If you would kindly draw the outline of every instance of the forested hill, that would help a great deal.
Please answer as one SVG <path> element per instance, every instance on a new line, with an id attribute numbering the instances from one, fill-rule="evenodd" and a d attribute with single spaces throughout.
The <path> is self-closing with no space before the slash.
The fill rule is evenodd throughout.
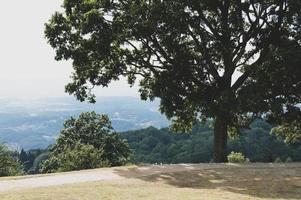
<path id="1" fill-rule="evenodd" d="M 193 163 L 208 162 L 212 161 L 213 147 L 213 132 L 208 124 L 204 125 L 196 125 L 190 134 L 171 133 L 168 128 L 159 129 L 152 127 L 140 130 L 122 133 L 123 137 L 128 140 L 130 147 L 133 151 L 133 158 L 135 163 Z M 234 139 L 230 139 L 228 142 L 228 152 L 242 152 L 250 161 L 255 162 L 296 161 L 301 161 L 301 144 L 289 145 L 285 144 L 283 139 L 270 134 L 272 126 L 264 121 L 260 120 L 256 120 L 251 126 L 251 129 L 243 130 L 241 137 Z"/>
<path id="2" fill-rule="evenodd" d="M 122 132 L 119 134 L 128 141 L 132 154 L 131 162 L 139 164 L 140 163 L 162 163 L 166 164 L 189 163 L 206 163 L 212 161 L 213 149 L 213 132 L 209 123 L 204 125 L 200 124 L 196 125 L 190 133 L 181 134 L 172 132 L 167 128 L 160 129 L 153 127 L 151 127 L 134 131 Z M 252 162 L 282 162 L 301 161 L 301 143 L 297 143 L 293 145 L 286 144 L 282 138 L 270 134 L 271 125 L 262 120 L 257 120 L 251 124 L 251 129 L 243 130 L 241 136 L 234 139 L 229 139 L 228 144 L 228 153 L 233 151 L 242 153 Z M 25 173 L 36 173 L 40 171 L 41 163 L 43 161 L 49 157 L 49 153 L 47 149 L 38 149 L 36 150 L 31 150 L 26 152 L 22 151 L 19 157 L 24 166 Z"/>

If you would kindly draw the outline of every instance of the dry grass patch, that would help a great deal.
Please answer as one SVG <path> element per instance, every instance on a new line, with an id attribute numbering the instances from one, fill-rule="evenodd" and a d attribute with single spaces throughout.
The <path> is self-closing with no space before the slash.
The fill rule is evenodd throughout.
<path id="1" fill-rule="evenodd" d="M 146 200 L 198 200 L 202 199 L 209 200 L 235 199 L 244 200 L 259 200 L 301 199 L 301 167 L 277 167 L 257 168 L 249 167 L 229 168 L 228 167 L 216 169 L 198 169 L 183 171 L 167 172 L 138 176 L 140 172 L 135 168 L 120 168 L 115 170 L 116 173 L 127 178 L 121 180 L 93 182 L 82 184 L 76 184 L 43 188 L 12 191 L 0 194 L 0 200 L 99 200 L 137 200 L 141 199 Z"/>
<path id="2" fill-rule="evenodd" d="M 3 200 L 99 200 L 134 200 L 138 199 L 149 200 L 182 200 L 189 199 L 193 200 L 206 199 L 214 200 L 227 199 L 236 199 L 247 200 L 255 199 L 252 197 L 240 194 L 234 194 L 230 192 L 219 189 L 210 190 L 206 189 L 183 188 L 179 188 L 159 182 L 150 182 L 134 179 L 126 180 L 102 183 L 76 184 L 77 185 L 60 186 L 27 190 L 21 191 L 16 191 L 5 194 L 0 194 L 0 199 Z"/>

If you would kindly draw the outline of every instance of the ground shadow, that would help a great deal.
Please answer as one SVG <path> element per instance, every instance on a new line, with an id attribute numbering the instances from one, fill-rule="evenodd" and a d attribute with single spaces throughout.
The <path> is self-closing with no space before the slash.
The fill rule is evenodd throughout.
<path id="1" fill-rule="evenodd" d="M 114 170 L 118 175 L 129 178 L 136 178 L 144 181 L 153 182 L 159 182 L 182 188 L 205 189 L 221 189 L 227 191 L 251 196 L 259 198 L 269 198 L 292 199 L 301 199 L 301 164 L 273 164 L 239 165 L 230 165 L 202 164 L 200 165 L 166 165 L 134 167 L 125 169 L 119 168 Z"/>

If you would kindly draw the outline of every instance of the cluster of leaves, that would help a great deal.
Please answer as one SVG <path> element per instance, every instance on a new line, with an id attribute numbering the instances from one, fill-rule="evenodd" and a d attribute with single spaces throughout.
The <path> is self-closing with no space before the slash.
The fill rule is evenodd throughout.
<path id="1" fill-rule="evenodd" d="M 86 169 L 100 168 L 101 167 L 109 166 L 108 162 L 103 160 L 102 155 L 103 155 L 103 151 L 97 149 L 91 145 L 79 143 L 76 143 L 74 147 L 72 147 L 72 149 L 69 147 L 66 149 L 64 154 L 60 154 L 57 156 L 45 161 L 43 164 L 41 171 L 44 172 L 52 172 L 56 171 L 59 172 L 66 171 L 70 171 Z"/>
<path id="2" fill-rule="evenodd" d="M 286 138 L 285 141 L 288 143 L 294 143 L 300 141 L 301 141 L 301 126 L 300 121 L 295 121 L 288 123 L 284 123 L 281 125 L 273 129 L 272 132 L 278 135 L 282 136 Z"/>
<path id="3" fill-rule="evenodd" d="M 245 156 L 243 154 L 239 152 L 233 152 L 233 151 L 226 157 L 228 158 L 228 162 L 233 163 L 244 163 L 246 160 Z"/>
<path id="4" fill-rule="evenodd" d="M 290 107 L 287 108 L 287 112 L 283 115 L 278 116 L 277 115 L 276 120 L 278 119 L 280 126 L 273 128 L 272 133 L 276 134 L 277 135 L 282 136 L 286 138 L 285 141 L 288 143 L 292 143 L 301 142 L 301 113 L 300 104 L 299 107 L 294 108 Z M 280 117 L 280 121 L 279 119 Z"/>
<path id="5" fill-rule="evenodd" d="M 131 148 L 133 152 L 133 161 L 136 163 L 187 163 L 210 162 L 212 157 L 213 149 L 213 141 L 212 130 L 207 126 L 195 126 L 193 130 L 190 134 L 178 134 L 171 132 L 166 128 L 159 130 L 153 127 L 148 127 L 150 128 L 135 131 L 131 131 L 122 133 L 122 136 L 127 139 Z"/>
<path id="6" fill-rule="evenodd" d="M 189 134 L 183 134 L 171 132 L 167 129 L 162 129 L 150 128 L 122 133 L 123 137 L 128 140 L 130 147 L 133 152 L 133 161 L 136 163 L 194 163 L 211 162 L 213 158 L 213 131 L 210 122 L 204 125 L 198 123 Z M 274 162 L 276 159 L 284 161 L 290 158 L 294 161 L 301 161 L 301 147 L 300 143 L 290 144 L 285 143 L 284 138 L 269 134 L 273 126 L 262 120 L 256 120 L 250 125 L 250 129 L 245 129 L 241 130 L 241 136 L 232 138 L 228 142 L 228 154 L 232 152 L 240 152 L 252 162 Z"/>
<path id="7" fill-rule="evenodd" d="M 66 120 L 56 143 L 51 147 L 50 154 L 50 158 L 43 163 L 42 172 L 68 171 L 72 170 L 87 169 L 108 166 L 117 166 L 126 164 L 129 160 L 130 154 L 130 150 L 126 141 L 121 139 L 120 135 L 113 130 L 108 116 L 96 114 L 95 112 L 88 112 L 80 114 L 77 119 L 73 118 Z"/>
<path id="8" fill-rule="evenodd" d="M 45 34 L 49 43 L 56 51 L 56 60 L 72 59 L 74 69 L 73 80 L 66 88 L 67 92 L 74 95 L 81 101 L 88 100 L 94 102 L 94 95 L 90 93 L 92 86 L 107 86 L 112 80 L 116 80 L 121 76 L 126 76 L 130 85 L 139 80 L 141 99 L 153 99 L 157 97 L 161 99 L 160 110 L 170 118 L 175 119 L 175 129 L 191 127 L 198 118 L 216 117 L 221 114 L 224 121 L 233 126 L 239 126 L 239 116 L 249 112 L 255 115 L 260 115 L 266 112 L 282 112 L 283 106 L 300 104 L 300 71 L 301 31 L 300 27 L 301 19 L 301 4 L 299 0 L 261 0 L 247 0 L 243 1 L 229 0 L 171 0 L 157 1 L 131 0 L 125 1 L 91 0 L 65 0 L 63 6 L 63 12 L 57 12 L 46 25 Z M 243 74 L 233 83 L 232 77 L 237 70 Z"/>
<path id="9" fill-rule="evenodd" d="M 9 149 L 4 145 L 0 144 L 0 177 L 3 176 L 11 176 L 18 175 L 22 173 L 22 168 L 17 158 L 17 153 Z"/>

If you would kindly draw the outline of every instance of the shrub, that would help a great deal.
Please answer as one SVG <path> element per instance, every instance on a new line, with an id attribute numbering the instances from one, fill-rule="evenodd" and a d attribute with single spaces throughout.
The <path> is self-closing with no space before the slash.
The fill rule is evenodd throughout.
<path id="1" fill-rule="evenodd" d="M 244 163 L 246 161 L 245 156 L 241 153 L 233 152 L 233 151 L 228 155 L 227 159 L 228 157 L 228 162 L 233 163 Z"/>
<path id="2" fill-rule="evenodd" d="M 70 171 L 77 170 L 90 169 L 108 166 L 108 162 L 103 160 L 102 158 L 103 152 L 103 150 L 96 149 L 96 148 L 91 145 L 77 143 L 73 149 L 70 148 L 66 149 L 65 153 L 60 155 L 59 158 L 61 164 L 57 171 Z"/>
<path id="3" fill-rule="evenodd" d="M 274 161 L 274 163 L 281 163 L 282 161 L 283 160 L 279 157 L 277 157 Z"/>
<path id="4" fill-rule="evenodd" d="M 17 159 L 13 156 L 14 152 L 10 150 L 5 146 L 1 144 L 0 145 L 0 177 L 3 176 L 13 176 L 21 174 L 22 172 L 21 167 L 22 169 L 21 165 Z"/>
<path id="5" fill-rule="evenodd" d="M 50 173 L 60 171 L 67 171 L 96 168 L 106 166 L 116 166 L 125 165 L 129 160 L 131 153 L 127 142 L 121 138 L 119 134 L 115 132 L 111 125 L 109 118 L 105 115 L 100 115 L 93 112 L 87 112 L 81 114 L 78 119 L 72 118 L 66 121 L 62 130 L 55 144 L 50 151 L 49 159 L 44 162 L 42 166 L 42 172 Z"/>

